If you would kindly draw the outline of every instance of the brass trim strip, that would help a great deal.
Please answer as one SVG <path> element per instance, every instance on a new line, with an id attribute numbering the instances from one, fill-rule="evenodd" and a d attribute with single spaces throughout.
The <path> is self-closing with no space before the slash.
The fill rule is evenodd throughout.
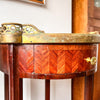
<path id="1" fill-rule="evenodd" d="M 5 27 L 8 27 L 4 29 L 2 33 L 1 31 L 0 37 L 1 44 L 2 43 L 93 43 L 91 44 L 96 43 L 100 43 L 100 36 L 98 32 L 91 32 L 87 34 L 82 33 L 78 34 L 80 33 L 76 34 L 78 33 L 73 34 L 59 33 L 48 33 L 48 34 L 43 31 L 39 30 L 36 26 L 30 24 L 26 24 L 12 23 L 4 23 L 2 24 L 3 28 L 2 26 L 1 30 Z M 18 26 L 22 29 L 19 30 L 16 28 L 19 28 L 15 25 L 20 25 Z M 10 27 L 8 26 L 6 25 L 10 25 Z M 20 27 L 21 25 L 22 27 L 22 28 Z M 12 29 L 13 28 L 15 29 Z"/>

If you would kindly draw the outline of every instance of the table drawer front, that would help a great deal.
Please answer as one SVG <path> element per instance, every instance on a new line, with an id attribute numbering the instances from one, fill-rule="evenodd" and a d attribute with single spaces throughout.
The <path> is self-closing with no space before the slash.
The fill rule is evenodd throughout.
<path id="1" fill-rule="evenodd" d="M 91 62 L 87 61 L 90 57 L 90 61 L 93 58 L 97 57 L 97 46 L 95 45 L 35 45 L 34 48 L 34 69 L 35 73 L 46 74 L 58 74 L 71 73 L 75 73 L 80 72 L 87 71 L 91 69 L 95 69 L 96 68 L 96 64 L 91 64 Z"/>
<path id="2" fill-rule="evenodd" d="M 96 68 L 97 63 L 91 63 L 91 59 L 93 58 L 95 58 L 96 60 L 97 54 L 97 45 L 44 45 L 31 45 L 27 44 L 29 45 L 15 45 L 14 48 L 14 65 L 15 67 L 16 65 L 18 72 L 23 73 L 30 73 L 47 74 L 57 74 L 74 73 L 83 72 L 91 70 L 95 70 Z M 87 60 L 89 60 L 90 58 L 90 61 Z M 92 61 L 94 61 L 93 59 Z"/>

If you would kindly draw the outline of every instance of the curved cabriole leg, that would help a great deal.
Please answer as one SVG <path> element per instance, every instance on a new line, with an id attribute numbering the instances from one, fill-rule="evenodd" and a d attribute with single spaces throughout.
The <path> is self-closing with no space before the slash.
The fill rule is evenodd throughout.
<path id="1" fill-rule="evenodd" d="M 85 100 L 93 100 L 93 94 L 94 82 L 94 75 L 89 75 L 91 76 L 86 76 L 85 79 Z"/>
<path id="2" fill-rule="evenodd" d="M 50 100 L 50 80 L 45 80 L 45 100 Z"/>
<path id="3" fill-rule="evenodd" d="M 4 86 L 5 90 L 4 88 L 5 92 L 4 90 L 5 93 L 4 97 L 5 95 L 5 100 L 9 100 L 9 76 L 6 74 L 4 74 L 4 80 L 5 88 Z"/>

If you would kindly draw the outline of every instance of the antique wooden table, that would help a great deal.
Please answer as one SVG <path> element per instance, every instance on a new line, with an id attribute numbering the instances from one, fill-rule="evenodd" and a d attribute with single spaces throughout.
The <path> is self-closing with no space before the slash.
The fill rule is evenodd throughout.
<path id="1" fill-rule="evenodd" d="M 23 90 L 22 79 L 24 78 L 41 79 L 45 79 L 45 100 L 50 100 L 50 79 L 66 79 L 71 78 L 84 76 L 86 77 L 85 82 L 85 100 L 90 100 L 91 96 L 92 94 L 93 96 L 93 82 L 94 74 L 97 70 L 98 49 L 98 43 L 100 43 L 100 35 L 95 32 L 87 34 L 38 34 L 25 34 L 21 35 L 21 39 L 19 33 L 16 37 L 16 34 L 3 34 L 1 35 L 0 52 L 0 70 L 5 73 L 5 100 L 22 100 L 23 98 Z"/>

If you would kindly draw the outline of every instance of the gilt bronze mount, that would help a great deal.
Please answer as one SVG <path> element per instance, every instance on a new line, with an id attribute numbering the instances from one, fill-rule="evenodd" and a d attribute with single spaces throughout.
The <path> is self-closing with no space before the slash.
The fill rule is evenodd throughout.
<path id="1" fill-rule="evenodd" d="M 0 29 L 1 30 L 0 33 L 1 33 L 0 35 L 0 39 L 1 43 L 96 43 L 100 42 L 100 34 L 99 36 L 98 32 L 91 32 L 87 34 L 82 33 L 80 34 L 71 34 L 61 33 L 63 34 L 56 33 L 52 34 L 54 33 L 50 33 L 48 34 L 43 31 L 39 30 L 38 28 L 33 25 L 29 24 L 25 24 L 13 23 L 4 23 Z"/>

